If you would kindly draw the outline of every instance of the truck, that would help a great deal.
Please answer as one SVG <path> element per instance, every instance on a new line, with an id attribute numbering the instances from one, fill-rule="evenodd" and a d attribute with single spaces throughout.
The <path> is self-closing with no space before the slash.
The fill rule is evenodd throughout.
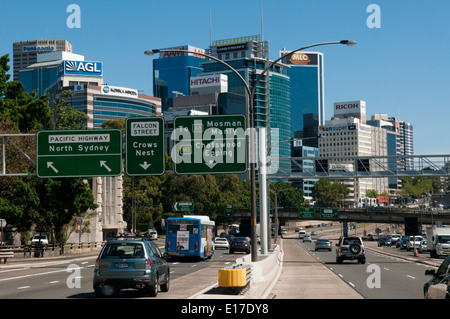
<path id="1" fill-rule="evenodd" d="M 426 229 L 427 239 L 427 248 L 430 252 L 430 258 L 437 258 L 440 256 L 447 256 L 450 252 L 450 228 L 442 227 L 430 227 Z"/>

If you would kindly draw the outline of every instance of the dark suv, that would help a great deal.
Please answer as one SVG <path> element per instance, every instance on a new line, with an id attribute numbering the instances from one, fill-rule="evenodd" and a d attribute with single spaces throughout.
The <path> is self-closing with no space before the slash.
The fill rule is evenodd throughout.
<path id="1" fill-rule="evenodd" d="M 247 253 L 248 255 L 250 252 L 250 244 L 249 240 L 245 237 L 233 237 L 232 242 L 231 241 L 229 250 L 230 254 L 234 254 L 234 252 L 238 251 Z"/>
<path id="2" fill-rule="evenodd" d="M 336 262 L 340 264 L 345 260 L 358 260 L 359 263 L 364 264 L 366 263 L 365 251 L 363 243 L 360 237 L 341 237 L 336 245 L 337 246 L 336 251 Z"/>
<path id="3" fill-rule="evenodd" d="M 152 241 L 143 238 L 133 237 L 132 239 L 128 238 L 118 239 L 109 241 L 105 244 L 98 257 L 95 266 L 93 282 L 94 293 L 98 297 L 110 295 L 118 292 L 122 289 L 130 288 L 141 289 L 147 292 L 151 296 L 155 297 L 158 293 L 159 286 L 162 292 L 167 292 L 169 289 L 169 266 L 156 244 Z"/>

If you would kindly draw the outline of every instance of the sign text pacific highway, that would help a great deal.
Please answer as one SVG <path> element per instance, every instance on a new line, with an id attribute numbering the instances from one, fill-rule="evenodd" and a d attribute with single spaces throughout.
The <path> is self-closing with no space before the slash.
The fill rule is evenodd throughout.
<path id="1" fill-rule="evenodd" d="M 119 176 L 122 172 L 122 134 L 120 130 L 54 130 L 50 131 L 40 131 L 37 135 L 37 176 L 50 178 L 71 177 Z"/>

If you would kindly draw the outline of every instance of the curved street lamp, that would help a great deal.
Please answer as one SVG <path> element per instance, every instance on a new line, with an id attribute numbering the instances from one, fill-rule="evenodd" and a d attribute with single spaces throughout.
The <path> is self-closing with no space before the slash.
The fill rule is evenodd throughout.
<path id="1" fill-rule="evenodd" d="M 166 52 L 175 52 L 190 53 L 203 56 L 222 64 L 236 74 L 243 84 L 247 92 L 249 101 L 247 110 L 249 118 L 248 120 L 250 131 L 250 137 L 248 147 L 248 151 L 251 159 L 250 164 L 251 194 L 251 243 L 257 243 L 256 231 L 257 233 L 256 224 L 257 217 L 256 192 L 256 172 L 254 152 L 255 139 L 254 132 L 254 117 L 253 100 L 257 85 L 263 76 L 271 67 L 284 58 L 298 51 L 313 47 L 334 44 L 341 44 L 349 46 L 355 45 L 357 41 L 349 40 L 342 40 L 340 41 L 326 42 L 318 43 L 302 47 L 288 53 L 271 62 L 267 68 L 261 73 L 253 84 L 252 89 L 242 76 L 235 69 L 225 62 L 213 56 L 203 53 L 180 49 L 157 49 L 147 50 L 143 53 L 146 55 L 151 56 L 157 53 Z M 251 260 L 256 262 L 258 257 L 257 252 L 257 245 L 251 245 Z M 262 254 L 266 254 L 268 251 L 262 251 Z M 261 241 L 267 239 L 261 238 Z"/>

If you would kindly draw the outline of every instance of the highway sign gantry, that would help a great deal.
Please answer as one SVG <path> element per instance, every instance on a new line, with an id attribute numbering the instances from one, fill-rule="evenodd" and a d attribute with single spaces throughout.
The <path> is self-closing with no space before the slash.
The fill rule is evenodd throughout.
<path id="1" fill-rule="evenodd" d="M 149 118 L 128 118 L 126 121 L 126 173 L 131 176 L 162 175 L 165 171 L 165 158 L 164 135 L 164 119 L 161 117 L 151 117 Z"/>
<path id="2" fill-rule="evenodd" d="M 122 172 L 122 132 L 119 130 L 54 130 L 50 131 L 41 131 L 37 133 L 37 159 L 36 164 L 38 177 L 52 178 L 69 177 L 89 177 L 112 176 L 119 176 Z"/>
<path id="3" fill-rule="evenodd" d="M 172 133 L 172 138 L 174 145 L 171 151 L 171 155 L 174 165 L 174 169 L 177 174 L 199 174 L 244 173 L 247 169 L 246 117 L 243 115 L 216 115 L 214 116 L 179 116 L 174 119 L 174 130 Z"/>

